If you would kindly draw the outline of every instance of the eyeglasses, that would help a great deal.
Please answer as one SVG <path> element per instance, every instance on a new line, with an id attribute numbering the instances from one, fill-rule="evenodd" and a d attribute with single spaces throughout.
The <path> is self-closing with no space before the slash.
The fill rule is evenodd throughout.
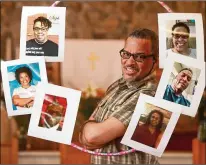
<path id="1" fill-rule="evenodd" d="M 189 35 L 177 34 L 172 34 L 172 35 L 175 39 L 179 39 L 181 37 L 183 39 L 188 39 L 189 37 Z"/>
<path id="2" fill-rule="evenodd" d="M 35 27 L 33 29 L 36 33 L 38 30 L 38 33 L 41 29 L 42 32 L 45 32 L 49 29 L 44 27 L 43 28 Z"/>
<path id="3" fill-rule="evenodd" d="M 143 54 L 145 53 L 140 53 L 132 54 L 123 49 L 121 51 L 120 49 L 120 53 L 119 51 L 121 57 L 124 59 L 128 59 L 132 56 L 133 57 L 135 61 L 140 62 L 144 62 L 145 60 L 146 59 L 152 57 L 154 58 L 154 55 L 153 54 L 147 55 Z"/>

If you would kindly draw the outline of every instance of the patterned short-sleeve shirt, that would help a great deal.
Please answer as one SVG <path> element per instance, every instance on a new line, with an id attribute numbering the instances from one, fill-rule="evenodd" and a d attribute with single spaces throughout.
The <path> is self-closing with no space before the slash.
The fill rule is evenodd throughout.
<path id="1" fill-rule="evenodd" d="M 107 90 L 106 95 L 103 99 L 98 105 L 96 109 L 96 113 L 93 115 L 94 119 L 98 122 L 102 122 L 110 117 L 114 117 L 123 123 L 127 127 L 130 121 L 140 94 L 143 93 L 149 95 L 154 96 L 156 89 L 156 83 L 154 74 L 146 77 L 143 80 L 134 82 L 127 82 L 122 78 L 113 83 Z M 137 152 L 127 154 L 119 156 L 105 156 L 91 155 L 91 163 L 96 164 L 158 164 L 157 157 L 142 152 L 136 151 Z M 96 150 L 96 152 L 107 153 L 113 153 L 131 149 L 127 146 L 120 143 L 120 137 L 110 142 L 102 148 Z"/>

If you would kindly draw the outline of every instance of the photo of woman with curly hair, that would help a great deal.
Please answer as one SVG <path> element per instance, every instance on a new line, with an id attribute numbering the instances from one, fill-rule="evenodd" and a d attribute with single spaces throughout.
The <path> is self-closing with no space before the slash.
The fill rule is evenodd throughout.
<path id="1" fill-rule="evenodd" d="M 15 75 L 16 79 L 18 82 L 20 86 L 20 87 L 14 89 L 13 96 L 12 95 L 12 100 L 13 104 L 18 108 L 16 109 L 21 109 L 22 107 L 27 108 L 29 108 L 33 106 L 34 101 L 34 97 L 36 90 L 36 86 L 30 84 L 32 79 L 32 72 L 28 67 L 24 66 L 25 67 L 21 67 L 17 69 L 16 68 Z"/>

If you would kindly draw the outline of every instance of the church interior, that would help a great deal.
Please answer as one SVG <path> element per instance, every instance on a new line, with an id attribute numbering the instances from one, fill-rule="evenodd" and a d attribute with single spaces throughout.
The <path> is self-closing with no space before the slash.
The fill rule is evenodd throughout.
<path id="1" fill-rule="evenodd" d="M 57 5 L 60 7 L 66 7 L 66 16 L 65 39 L 107 40 L 124 40 L 129 33 L 135 29 L 146 27 L 158 33 L 158 22 L 157 13 L 167 13 L 166 9 L 161 6 L 157 1 L 99 1 L 95 2 L 91 1 L 74 1 L 62 1 Z M 1 74 L 1 141 L 0 145 L 1 149 L 1 164 L 90 164 L 90 154 L 81 151 L 71 146 L 38 138 L 27 136 L 30 115 L 24 115 L 8 117 L 5 104 L 4 93 L 2 89 L 2 80 L 5 76 Z M 203 112 L 205 108 L 206 90 L 205 90 L 196 116 L 192 117 L 181 115 L 164 153 L 159 160 L 160 164 L 206 164 L 206 142 L 201 142 L 197 139 L 199 126 L 203 118 Z M 51 6 L 53 1 L 1 1 L 1 60 L 14 60 L 19 58 L 20 35 L 21 21 L 21 12 L 23 6 Z M 87 119 L 94 109 L 97 103 L 104 95 L 105 90 L 97 89 L 98 96 L 83 97 L 92 90 L 90 86 L 83 93 L 81 98 L 72 140 L 72 143 L 79 145 L 78 138 L 78 133 L 80 129 L 80 125 Z M 204 38 L 205 41 L 204 46 L 206 52 L 206 33 L 205 29 L 206 13 L 206 1 L 164 1 L 175 13 L 201 13 L 203 18 Z M 63 82 L 64 77 L 62 73 L 67 73 L 63 68 L 61 62 L 48 62 L 46 66 L 48 81 L 53 84 L 62 86 L 66 86 Z M 157 80 L 160 80 L 162 69 L 156 69 Z M 66 85 L 71 88 L 74 86 Z M 65 51 L 65 56 L 68 54 Z"/>

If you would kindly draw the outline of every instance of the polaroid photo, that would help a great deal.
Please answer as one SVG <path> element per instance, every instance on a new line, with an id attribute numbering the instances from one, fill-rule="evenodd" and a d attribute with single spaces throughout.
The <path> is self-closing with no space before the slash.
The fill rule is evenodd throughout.
<path id="1" fill-rule="evenodd" d="M 159 66 L 160 68 L 164 68 L 165 60 L 167 57 L 169 52 L 173 52 L 183 56 L 185 56 L 192 59 L 196 59 L 202 61 L 204 61 L 204 39 L 203 26 L 202 15 L 197 13 L 159 13 L 158 16 L 159 38 Z"/>
<path id="2" fill-rule="evenodd" d="M 175 104 L 171 104 L 171 103 L 162 99 L 158 99 L 144 94 L 140 94 L 140 95 L 130 122 L 125 134 L 124 135 L 121 143 L 128 146 L 140 151 L 154 155 L 160 157 L 163 153 L 167 145 L 181 113 L 181 108 Z"/>
<path id="3" fill-rule="evenodd" d="M 2 79 L 4 94 L 8 116 L 12 116 L 30 114 L 33 112 L 33 105 L 36 100 L 35 94 L 40 82 L 48 83 L 47 76 L 45 63 L 45 59 L 42 57 L 37 57 L 34 59 L 21 59 L 9 61 L 1 61 L 1 69 Z"/>
<path id="4" fill-rule="evenodd" d="M 196 115 L 201 99 L 202 95 L 204 91 L 205 83 L 205 62 L 201 62 L 197 60 L 188 58 L 184 56 L 179 56 L 179 54 L 173 53 L 169 53 L 168 56 L 167 60 L 165 62 L 166 67 L 164 69 L 157 89 L 155 97 L 163 99 L 171 102 L 180 106 L 181 106 L 182 112 L 183 114 L 188 115 L 193 117 Z"/>
<path id="5" fill-rule="evenodd" d="M 31 136 L 43 139 L 61 143 L 66 144 L 71 144 L 72 137 L 76 119 L 79 104 L 81 95 L 81 91 L 76 90 L 55 85 L 49 84 L 45 84 L 41 83 L 37 91 L 37 96 L 39 101 L 34 103 L 34 107 L 35 111 L 32 113 L 31 117 L 28 131 L 28 135 Z"/>
<path id="6" fill-rule="evenodd" d="M 46 62 L 63 62 L 64 60 L 64 54 L 65 32 L 65 28 L 66 8 L 64 7 L 36 7 L 24 6 L 22 10 L 21 26 L 20 49 L 20 58 L 30 58 L 38 56 L 44 56 Z"/>

